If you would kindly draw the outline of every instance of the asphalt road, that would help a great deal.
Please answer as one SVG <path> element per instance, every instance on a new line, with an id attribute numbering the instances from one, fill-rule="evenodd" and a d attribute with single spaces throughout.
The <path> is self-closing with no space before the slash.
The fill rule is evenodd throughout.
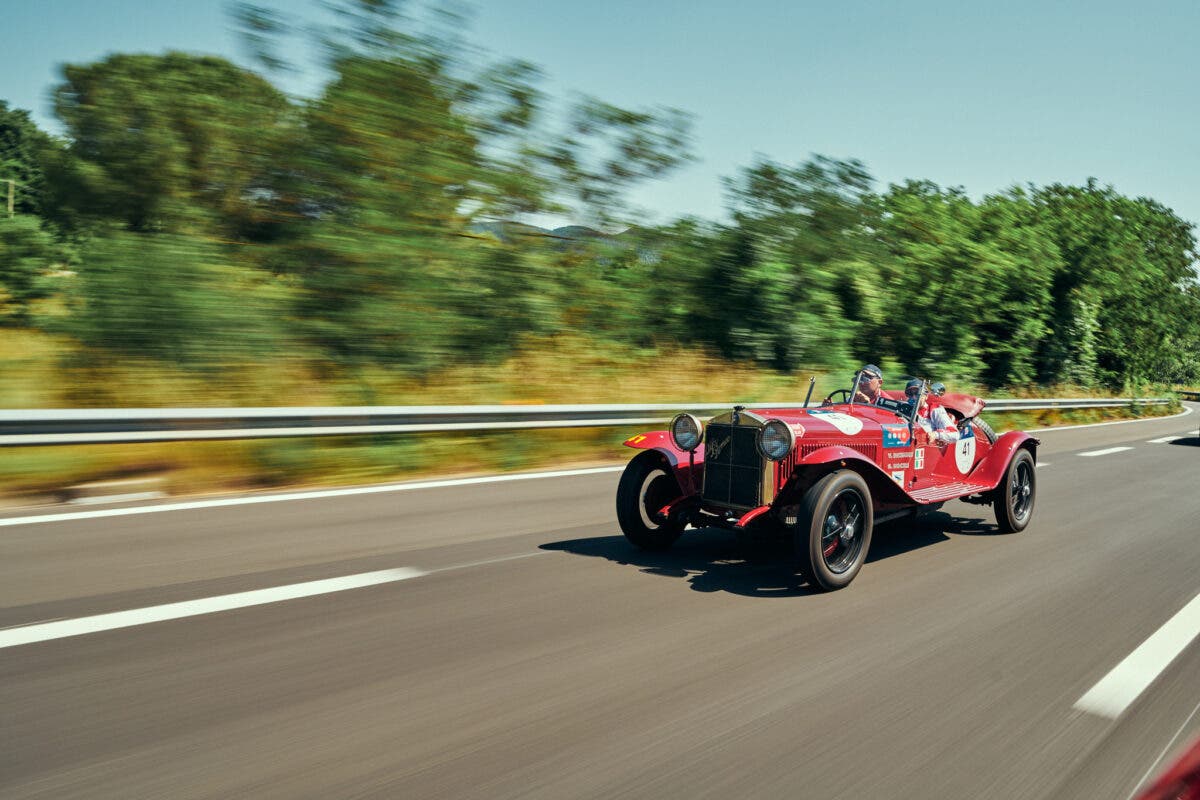
<path id="1" fill-rule="evenodd" d="M 666 555 L 643 555 L 624 543 L 613 516 L 617 472 L 132 514 L 64 519 L 0 515 L 0 797 L 6 798 L 1006 798 L 1111 798 L 1125 800 L 1171 751 L 1200 732 L 1200 643 L 1185 633 L 1177 657 L 1145 678 L 1149 685 L 1118 714 L 1095 713 L 1077 705 L 1085 695 L 1200 593 L 1200 414 L 1172 419 L 1044 432 L 1035 520 L 1024 534 L 997 535 L 989 508 L 952 503 L 923 522 L 880 527 L 864 570 L 847 590 L 813 594 L 767 552 L 745 550 L 727 532 L 690 532 Z M 72 620 L 213 598 L 245 606 L 14 645 L 18 632 L 45 637 Z M 254 606 L 247 592 L 299 585 L 313 594 Z M 358 589 L 313 582 L 402 568 Z"/>

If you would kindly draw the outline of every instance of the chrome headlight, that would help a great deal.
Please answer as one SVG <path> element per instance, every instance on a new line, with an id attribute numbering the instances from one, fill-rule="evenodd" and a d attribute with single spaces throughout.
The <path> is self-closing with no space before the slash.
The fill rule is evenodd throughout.
<path id="1" fill-rule="evenodd" d="M 670 429 L 672 440 L 679 449 L 690 452 L 700 445 L 702 434 L 702 426 L 698 418 L 690 414 L 683 413 L 674 417 L 671 422 Z"/>
<path id="2" fill-rule="evenodd" d="M 769 419 L 759 431 L 758 440 L 758 447 L 762 455 L 769 460 L 776 461 L 781 460 L 790 453 L 795 444 L 795 434 L 791 426 L 779 419 Z"/>

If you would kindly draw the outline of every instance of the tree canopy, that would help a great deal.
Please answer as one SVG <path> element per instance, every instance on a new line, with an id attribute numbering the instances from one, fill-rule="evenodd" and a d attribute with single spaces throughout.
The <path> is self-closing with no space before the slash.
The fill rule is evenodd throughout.
<path id="1" fill-rule="evenodd" d="M 521 60 L 488 61 L 462 41 L 462 20 L 444 14 L 424 24 L 388 0 L 349 0 L 336 5 L 338 22 L 316 37 L 329 79 L 314 98 L 290 98 L 271 83 L 287 21 L 277 12 L 241 4 L 234 12 L 266 75 L 212 56 L 179 53 L 120 55 L 65 67 L 54 101 L 67 136 L 60 141 L 37 129 L 26 112 L 0 105 L 0 177 L 18 183 L 17 219 L 0 221 L 0 325 L 39 325 L 38 301 L 62 295 L 53 327 L 74 336 L 88 352 L 202 365 L 290 352 L 332 371 L 383 367 L 415 378 L 450 363 L 504 356 L 529 339 L 570 331 L 603 344 L 695 346 L 778 370 L 888 361 L 915 373 L 1001 385 L 1036 382 L 1118 386 L 1130 380 L 1200 381 L 1200 309 L 1195 228 L 1162 204 L 1099 184 L 1014 187 L 980 199 L 918 178 L 878 189 L 863 162 L 816 156 L 793 167 L 761 157 L 726 180 L 727 220 L 680 219 L 655 228 L 638 225 L 626 199 L 629 187 L 670 173 L 690 158 L 690 117 L 672 108 L 632 109 L 584 95 L 561 101 L 543 93 L 539 69 Z M 554 211 L 591 224 L 548 231 L 518 223 Z"/>

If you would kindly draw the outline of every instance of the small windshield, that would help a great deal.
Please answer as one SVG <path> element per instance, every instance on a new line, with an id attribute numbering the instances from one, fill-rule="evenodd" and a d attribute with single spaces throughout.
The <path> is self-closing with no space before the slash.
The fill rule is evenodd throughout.
<path id="1" fill-rule="evenodd" d="M 896 379 L 886 381 L 859 370 L 855 375 L 847 392 L 851 404 L 873 405 L 889 409 L 909 422 L 914 422 L 922 399 L 930 394 L 930 385 L 926 380 L 907 375 L 901 375 Z M 909 386 L 919 381 L 919 385 Z"/>

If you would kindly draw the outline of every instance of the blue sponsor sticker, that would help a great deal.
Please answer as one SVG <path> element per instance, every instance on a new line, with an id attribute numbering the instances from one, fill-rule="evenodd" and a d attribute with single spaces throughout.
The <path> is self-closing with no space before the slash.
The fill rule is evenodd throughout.
<path id="1" fill-rule="evenodd" d="M 885 425 L 882 426 L 882 442 L 884 448 L 905 448 L 910 446 L 911 442 L 911 434 L 907 425 Z"/>

